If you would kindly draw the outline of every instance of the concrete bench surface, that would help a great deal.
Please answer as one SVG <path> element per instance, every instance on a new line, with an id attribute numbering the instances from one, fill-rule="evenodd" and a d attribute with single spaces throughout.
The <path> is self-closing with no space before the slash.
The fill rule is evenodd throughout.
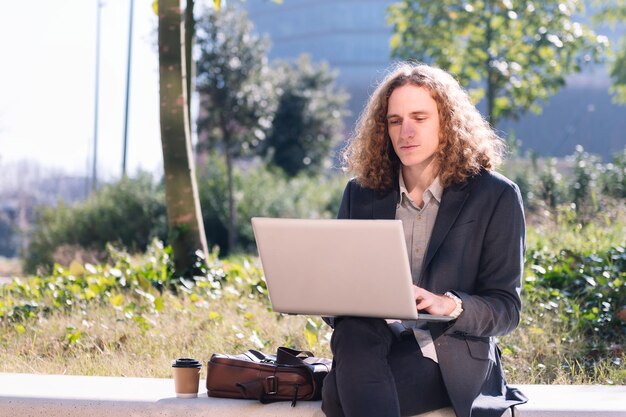
<path id="1" fill-rule="evenodd" d="M 180 399 L 175 397 L 173 379 L 80 376 L 0 373 L 0 416 L 43 416 L 47 417 L 66 416 L 153 416 L 216 417 L 237 416 L 274 417 L 284 416 L 297 417 L 323 417 L 319 402 L 299 402 L 293 409 L 288 401 L 263 405 L 254 400 L 233 400 L 208 397 L 205 389 L 201 387 L 197 399 Z M 626 386 L 578 385 L 574 386 L 554 385 L 517 385 L 529 398 L 530 402 L 516 408 L 515 417 L 585 417 L 589 416 L 616 417 L 626 417 Z M 419 417 L 455 417 L 449 408 L 424 414 Z"/>

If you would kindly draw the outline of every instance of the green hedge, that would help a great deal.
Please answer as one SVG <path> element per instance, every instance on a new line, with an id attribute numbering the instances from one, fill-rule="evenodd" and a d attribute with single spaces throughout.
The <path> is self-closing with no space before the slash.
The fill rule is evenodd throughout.
<path id="1" fill-rule="evenodd" d="M 25 261 L 25 270 L 32 273 L 40 267 L 47 271 L 55 261 L 68 265 L 75 251 L 91 252 L 91 256 L 81 258 L 95 262 L 106 260 L 107 244 L 121 246 L 132 252 L 143 252 L 151 240 L 157 238 L 167 244 L 167 227 L 163 185 L 155 184 L 149 175 L 143 175 L 136 179 L 127 179 L 103 187 L 83 202 L 70 207 L 61 202 L 55 207 L 39 208 Z M 235 169 L 235 196 L 239 221 L 237 229 L 241 251 L 255 252 L 254 239 L 250 223 L 250 217 L 261 216 L 323 218 L 334 217 L 346 180 L 342 175 L 309 177 L 305 175 L 289 178 L 278 169 L 270 169 L 259 162 L 244 169 Z M 199 177 L 198 184 L 207 240 L 212 248 L 217 246 L 222 254 L 230 252 L 227 243 L 228 203 L 225 168 L 220 158 L 213 156 Z M 63 257 L 58 253 L 67 247 L 71 250 Z"/>
<path id="2" fill-rule="evenodd" d="M 524 291 L 530 304 L 551 310 L 562 311 L 558 319 L 571 329 L 580 331 L 596 340 L 617 341 L 626 334 L 626 322 L 619 319 L 618 314 L 626 308 L 626 250 L 621 246 L 615 246 L 603 252 L 579 253 L 567 250 L 552 252 L 545 249 L 528 251 L 526 259 L 527 272 L 525 278 Z"/>
<path id="3" fill-rule="evenodd" d="M 255 244 L 250 219 L 254 216 L 308 218 L 330 218 L 335 217 L 340 203 L 343 189 L 347 180 L 343 175 L 317 176 L 300 175 L 295 177 L 288 177 L 280 169 L 267 167 L 257 163 L 244 168 L 239 168 L 234 171 L 235 197 L 237 209 L 239 250 L 251 253 L 255 253 Z M 221 157 L 211 156 L 199 179 L 199 192 L 208 244 L 218 246 L 223 254 L 231 252 L 227 242 L 228 200 L 225 165 Z"/>
<path id="4" fill-rule="evenodd" d="M 132 251 L 144 251 L 154 237 L 164 240 L 167 234 L 166 214 L 164 204 L 164 193 L 162 187 L 154 184 L 150 175 L 144 174 L 135 179 L 126 179 L 103 187 L 83 202 L 70 207 L 61 202 L 55 207 L 43 207 L 38 209 L 33 232 L 25 259 L 25 269 L 30 272 L 35 272 L 39 268 L 49 269 L 53 262 L 55 252 L 62 246 L 69 246 L 102 255 L 106 253 L 107 244 L 120 245 Z"/>
<path id="5" fill-rule="evenodd" d="M 97 265 L 73 263 L 67 268 L 56 265 L 49 274 L 32 276 L 0 286 L 0 322 L 10 322 L 17 325 L 31 319 L 37 320 L 55 312 L 84 310 L 94 303 L 109 305 L 123 311 L 127 319 L 135 321 L 144 329 L 149 329 L 148 316 L 161 310 L 160 298 L 164 291 L 182 292 L 202 296 L 210 295 L 214 299 L 225 295 L 221 289 L 227 284 L 236 286 L 239 296 L 256 299 L 269 306 L 262 273 L 253 259 L 245 257 L 234 260 L 220 260 L 213 254 L 207 262 L 202 261 L 201 272 L 191 280 L 179 277 L 174 272 L 171 260 L 171 250 L 155 240 L 140 259 L 133 261 L 128 253 L 110 248 L 110 263 Z M 618 313 L 626 307 L 626 250 L 619 246 L 602 252 L 576 253 L 566 251 L 530 250 L 527 255 L 524 294 L 526 302 L 524 317 L 530 314 L 539 325 L 543 312 L 557 311 L 567 333 L 564 337 L 581 335 L 596 347 L 624 346 L 626 331 L 626 322 L 618 320 Z"/>

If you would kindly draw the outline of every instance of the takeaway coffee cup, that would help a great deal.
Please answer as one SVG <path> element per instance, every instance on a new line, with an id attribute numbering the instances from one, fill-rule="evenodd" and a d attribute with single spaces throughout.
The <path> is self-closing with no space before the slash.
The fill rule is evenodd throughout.
<path id="1" fill-rule="evenodd" d="M 176 396 L 180 398 L 196 398 L 198 394 L 200 371 L 202 366 L 200 362 L 191 358 L 179 358 L 172 364 L 175 383 L 175 388 Z"/>

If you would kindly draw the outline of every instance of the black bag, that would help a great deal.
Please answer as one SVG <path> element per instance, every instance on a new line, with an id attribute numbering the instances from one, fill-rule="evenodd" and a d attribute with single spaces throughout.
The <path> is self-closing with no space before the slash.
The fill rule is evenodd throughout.
<path id="1" fill-rule="evenodd" d="M 291 400 L 294 407 L 298 400 L 321 400 L 321 390 L 324 377 L 330 372 L 332 361 L 328 359 L 315 357 L 311 352 L 296 350 L 284 347 L 279 347 L 276 355 L 268 355 L 253 349 L 238 355 L 213 354 L 207 365 L 207 375 L 206 388 L 210 397 L 256 399 L 263 403 L 285 400 Z"/>

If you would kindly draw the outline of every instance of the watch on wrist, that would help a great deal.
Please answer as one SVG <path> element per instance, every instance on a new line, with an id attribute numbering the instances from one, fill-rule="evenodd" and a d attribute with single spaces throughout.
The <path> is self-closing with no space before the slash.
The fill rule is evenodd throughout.
<path id="1" fill-rule="evenodd" d="M 456 308 L 448 315 L 454 318 L 458 318 L 463 311 L 462 302 L 462 300 L 454 294 L 450 292 L 447 292 L 443 295 L 451 299 L 455 302 Z"/>

